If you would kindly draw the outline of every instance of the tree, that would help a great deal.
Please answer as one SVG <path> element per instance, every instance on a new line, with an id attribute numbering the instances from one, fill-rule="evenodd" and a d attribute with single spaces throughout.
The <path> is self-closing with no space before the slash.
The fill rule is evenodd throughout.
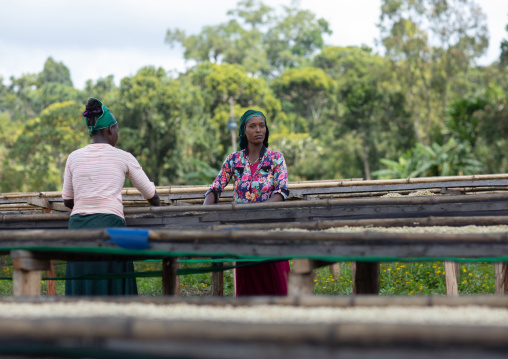
<path id="1" fill-rule="evenodd" d="M 286 105 L 285 110 L 301 115 L 307 120 L 307 128 L 302 130 L 307 130 L 312 133 L 316 126 L 320 121 L 327 106 L 333 106 L 333 102 L 336 97 L 337 87 L 335 81 L 331 78 L 321 69 L 313 67 L 304 67 L 297 69 L 288 69 L 272 82 L 272 87 L 277 96 L 291 106 Z"/>
<path id="2" fill-rule="evenodd" d="M 55 62 L 51 56 L 45 62 L 43 71 L 39 75 L 39 80 L 41 84 L 52 82 L 72 87 L 73 86 L 69 69 L 61 62 Z"/>
<path id="3" fill-rule="evenodd" d="M 170 78 L 162 68 L 146 67 L 141 69 L 133 76 L 122 79 L 119 89 L 118 101 L 111 105 L 112 111 L 118 119 L 120 128 L 120 137 L 119 146 L 124 149 L 133 153 L 141 163 L 150 179 L 160 185 L 167 185 L 176 179 L 178 175 L 178 165 L 184 165 L 178 149 L 181 131 L 190 118 L 198 115 L 202 109 L 202 100 L 198 91 L 188 83 Z"/>
<path id="4" fill-rule="evenodd" d="M 415 132 L 420 141 L 429 139 L 432 119 L 440 120 L 444 116 L 450 93 L 460 93 L 462 87 L 457 83 L 458 75 L 467 71 L 475 59 L 482 55 L 488 45 L 488 37 L 485 16 L 473 0 L 424 0 L 412 1 L 382 0 L 380 21 L 381 41 L 387 51 L 387 55 L 394 63 L 394 68 L 407 91 L 407 97 L 410 103 L 410 110 L 414 117 Z M 425 108 L 424 124 L 420 115 Z"/>
<path id="5" fill-rule="evenodd" d="M 274 95 L 264 79 L 249 76 L 242 66 L 234 64 L 225 64 L 221 65 L 206 63 L 200 65 L 189 74 L 194 84 L 201 90 L 204 100 L 204 113 L 209 115 L 208 125 L 212 128 L 215 140 L 212 153 L 213 157 L 210 164 L 215 167 L 217 160 L 220 164 L 230 150 L 231 136 L 227 128 L 227 124 L 232 112 L 236 122 L 248 108 L 261 109 L 267 118 L 270 130 L 274 130 L 275 126 L 283 127 L 286 123 L 285 117 L 281 115 L 281 106 L 279 101 Z"/>
<path id="6" fill-rule="evenodd" d="M 500 45 L 501 52 L 500 57 L 500 65 L 504 67 L 507 67 L 508 65 L 508 41 L 507 39 L 503 39 Z M 506 27 L 506 31 L 508 31 L 508 24 Z"/>
<path id="7" fill-rule="evenodd" d="M 475 159 L 470 147 L 465 143 L 459 143 L 454 138 L 450 138 L 445 144 L 441 145 L 435 142 L 429 146 L 418 143 L 412 151 L 408 151 L 404 157 L 399 157 L 399 161 L 392 161 L 385 159 L 380 160 L 387 167 L 372 174 L 381 178 L 404 178 L 425 177 L 446 176 L 469 175 L 481 173 L 483 168 L 481 162 Z"/>
<path id="8" fill-rule="evenodd" d="M 332 133 L 338 137 L 348 133 L 359 136 L 361 144 L 357 147 L 363 168 L 363 177 L 370 178 L 371 167 L 378 163 L 378 158 L 383 152 L 381 148 L 390 142 L 403 137 L 402 143 L 397 143 L 392 151 L 400 150 L 400 145 L 407 146 L 406 142 L 412 142 L 412 133 L 408 133 L 406 126 L 407 119 L 406 100 L 394 84 L 388 61 L 379 56 L 371 53 L 371 49 L 364 47 L 328 47 L 314 58 L 313 63 L 321 68 L 328 74 L 336 80 L 339 90 L 337 94 L 340 112 L 336 116 L 342 121 L 329 124 L 336 130 Z"/>
<path id="9" fill-rule="evenodd" d="M 241 64 L 250 74 L 261 74 L 267 76 L 279 73 L 289 67 L 296 67 L 308 62 L 313 54 L 324 47 L 323 35 L 332 33 L 328 23 L 323 19 L 318 19 L 311 11 L 298 9 L 295 4 L 283 7 L 282 15 L 276 15 L 274 10 L 261 2 L 250 0 L 243 0 L 238 3 L 237 8 L 227 12 L 233 19 L 221 24 L 204 26 L 200 33 L 193 35 L 187 35 L 183 30 L 175 29 L 167 31 L 165 40 L 171 47 L 178 43 L 185 48 L 184 59 L 193 60 L 199 63 L 211 62 L 217 64 Z"/>
<path id="10" fill-rule="evenodd" d="M 484 110 L 488 103 L 486 99 L 479 97 L 472 99 L 458 99 L 451 103 L 448 113 L 447 127 L 447 134 L 456 139 L 457 141 L 466 143 L 474 151 L 480 131 L 479 120 L 477 116 L 479 112 Z"/>
<path id="11" fill-rule="evenodd" d="M 29 118 L 34 117 L 42 110 L 35 104 L 37 103 L 36 96 L 36 90 L 38 83 L 38 76 L 33 74 L 26 74 L 17 78 L 11 77 L 10 80 L 11 84 L 9 85 L 3 101 L 5 106 L 5 111 L 9 112 L 13 121 L 16 122 L 21 121 L 25 121 Z"/>
<path id="12" fill-rule="evenodd" d="M 106 96 L 110 96 L 110 95 L 118 90 L 114 82 L 114 77 L 115 76 L 111 75 L 104 78 L 100 78 L 95 81 L 95 83 L 91 80 L 86 81 L 85 89 L 84 91 L 88 97 L 92 97 L 100 99 L 105 99 Z"/>
<path id="13" fill-rule="evenodd" d="M 327 21 L 321 18 L 319 20 L 311 11 L 298 9 L 294 6 L 284 6 L 284 13 L 273 27 L 268 30 L 265 37 L 267 58 L 272 67 L 279 73 L 288 68 L 293 68 L 308 64 L 311 58 L 316 52 L 324 47 L 323 35 L 332 33 Z"/>
<path id="14" fill-rule="evenodd" d="M 63 182 L 65 163 L 67 156 L 73 151 L 86 145 L 89 139 L 84 120 L 81 115 L 82 105 L 73 101 L 52 104 L 42 112 L 39 117 L 35 118 L 28 121 L 10 150 L 9 165 L 17 169 L 18 182 L 23 183 L 24 189 L 33 191 L 60 190 Z"/>
<path id="15" fill-rule="evenodd" d="M 187 36 L 183 30 L 176 29 L 167 31 L 165 42 L 172 47 L 179 42 L 185 49 L 184 58 L 188 60 L 195 60 L 198 64 L 209 62 L 219 64 L 226 63 L 243 65 L 251 73 L 265 73 L 269 71 L 265 50 L 263 46 L 263 34 L 259 27 L 271 22 L 273 9 L 260 2 L 249 0 L 239 1 L 236 9 L 231 10 L 227 13 L 234 18 L 225 23 L 205 26 L 199 34 Z"/>

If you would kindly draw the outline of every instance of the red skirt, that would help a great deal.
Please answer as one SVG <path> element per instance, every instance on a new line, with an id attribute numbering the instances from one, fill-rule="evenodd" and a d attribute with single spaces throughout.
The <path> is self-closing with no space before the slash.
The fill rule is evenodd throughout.
<path id="1" fill-rule="evenodd" d="M 283 296 L 287 295 L 287 282 L 290 269 L 289 261 L 286 261 L 242 267 L 236 269 L 236 296 L 270 295 Z"/>

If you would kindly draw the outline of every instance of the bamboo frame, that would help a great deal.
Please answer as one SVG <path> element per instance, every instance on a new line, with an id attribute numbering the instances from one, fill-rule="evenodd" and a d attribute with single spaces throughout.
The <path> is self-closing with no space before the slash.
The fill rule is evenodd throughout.
<path id="1" fill-rule="evenodd" d="M 327 324 L 305 323 L 249 323 L 241 322 L 231 323 L 216 321 L 155 320 L 130 317 L 114 317 L 108 318 L 91 317 L 87 318 L 43 318 L 35 320 L 23 318 L 8 319 L 0 322 L 0 341 L 7 347 L 14 338 L 18 346 L 29 348 L 35 344 L 46 343 L 61 348 L 80 350 L 93 348 L 107 352 L 115 348 L 119 352 L 145 354 L 149 357 L 165 357 L 185 354 L 190 357 L 211 358 L 236 358 L 240 350 L 244 358 L 276 358 L 289 356 L 306 357 L 317 356 L 321 358 L 350 357 L 370 357 L 383 358 L 406 357 L 447 357 L 451 354 L 469 359 L 474 357 L 491 358 L 501 358 L 508 348 L 506 340 L 508 328 L 484 325 L 473 326 L 455 325 L 444 325 L 357 323 L 340 322 Z"/>
<path id="2" fill-rule="evenodd" d="M 481 186 L 481 182 L 476 184 L 474 182 L 489 181 L 504 181 L 508 180 L 508 174 L 493 174 L 489 175 L 458 176 L 442 177 L 413 178 L 389 180 L 372 180 L 366 181 L 359 179 L 348 179 L 334 180 L 293 182 L 288 185 L 290 191 L 308 190 L 331 189 L 336 187 L 349 188 L 349 192 L 356 187 L 360 192 L 364 191 L 361 187 L 377 186 L 418 185 L 429 185 L 441 183 L 459 182 L 473 182 L 471 186 Z M 27 198 L 36 198 L 49 200 L 50 202 L 61 201 L 61 192 L 55 191 L 51 192 L 31 192 L 23 193 L 21 192 L 0 194 L 0 201 L 16 201 L 27 202 Z M 156 188 L 161 197 L 176 195 L 182 195 L 203 194 L 208 188 L 208 186 L 167 186 Z M 126 197 L 133 196 L 140 196 L 140 192 L 133 188 L 126 188 L 122 190 L 122 195 Z M 223 193 L 228 196 L 233 189 L 233 185 L 229 185 L 225 189 Z M 489 185 L 487 186 L 499 186 L 499 183 Z M 373 192 L 384 190 L 380 188 Z M 172 200 L 168 197 L 165 202 Z M 425 189 L 430 187 L 424 186 Z"/>
<path id="3" fill-rule="evenodd" d="M 138 303 L 156 305 L 167 305 L 184 303 L 199 306 L 236 307 L 252 307 L 265 305 L 276 306 L 284 306 L 308 308 L 322 307 L 341 308 L 366 307 L 389 307 L 393 306 L 412 307 L 450 307 L 473 306 L 508 309 L 508 296 L 495 296 L 491 295 L 454 297 L 432 296 L 360 296 L 311 296 L 297 297 L 293 296 L 281 297 L 214 297 L 210 296 L 204 297 L 176 297 L 172 296 L 150 297 L 134 297 L 130 296 L 106 297 L 87 297 L 86 301 L 92 303 L 115 303 L 120 304 Z M 84 298 L 68 297 L 0 297 L 0 303 L 32 303 L 36 304 L 53 303 L 80 303 Z"/>

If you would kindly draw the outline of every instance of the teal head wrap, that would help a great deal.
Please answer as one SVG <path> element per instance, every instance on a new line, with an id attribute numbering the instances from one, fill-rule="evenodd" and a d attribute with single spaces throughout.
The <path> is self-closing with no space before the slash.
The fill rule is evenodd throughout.
<path id="1" fill-rule="evenodd" d="M 246 123 L 250 118 L 258 116 L 264 118 L 266 124 L 266 118 L 264 114 L 260 111 L 252 110 L 247 110 L 242 116 L 240 122 L 239 132 L 240 142 L 240 147 L 242 150 L 247 148 L 248 143 L 247 138 L 245 134 Z M 268 127 L 266 127 L 266 133 L 265 138 L 263 142 L 264 146 L 268 148 L 268 142 L 269 134 Z"/>
<path id="2" fill-rule="evenodd" d="M 89 130 L 90 136 L 92 136 L 95 131 L 106 128 L 113 125 L 118 124 L 116 119 L 108 108 L 102 104 L 100 100 L 93 98 L 88 99 L 90 100 L 95 100 L 99 102 L 101 109 L 97 109 L 92 111 L 88 111 L 83 112 L 83 115 L 86 119 L 86 124 Z M 100 115 L 94 125 L 90 125 L 90 119 L 95 116 Z"/>

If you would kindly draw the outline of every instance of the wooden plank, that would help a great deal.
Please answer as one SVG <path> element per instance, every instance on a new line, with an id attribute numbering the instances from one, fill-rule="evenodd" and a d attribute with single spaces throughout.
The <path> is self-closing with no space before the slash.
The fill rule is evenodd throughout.
<path id="1" fill-rule="evenodd" d="M 508 233 L 459 234 L 442 234 L 438 235 L 421 233 L 397 233 L 366 231 L 354 233 L 338 232 L 275 232 L 239 230 L 217 231 L 197 231 L 151 230 L 150 235 L 150 250 L 160 251 L 156 258 L 164 257 L 160 252 L 173 253 L 226 253 L 244 255 L 294 257 L 313 258 L 311 257 L 340 258 L 375 256 L 394 258 L 441 257 L 471 258 L 508 256 Z M 103 230 L 24 230 L 20 231 L 0 231 L 0 250 L 14 246 L 39 247 L 61 247 L 64 253 L 67 246 L 115 248 Z M 97 253 L 95 257 L 110 257 L 113 255 Z M 52 259 L 62 259 L 58 253 L 52 253 Z M 76 257 L 92 255 L 77 253 Z M 153 256 L 148 250 L 146 256 Z"/>
<path id="2" fill-rule="evenodd" d="M 212 276 L 211 295 L 214 296 L 224 296 L 224 284 L 223 271 L 218 271 L 220 272 L 212 272 Z M 212 267 L 214 268 L 223 267 L 223 263 L 212 263 Z"/>
<path id="3" fill-rule="evenodd" d="M 46 280 L 47 295 L 50 296 L 56 296 L 57 293 L 56 288 L 56 281 L 54 280 Z M 50 267 L 46 272 L 46 276 L 49 277 L 56 277 L 55 266 L 55 261 L 51 259 L 50 263 Z"/>
<path id="4" fill-rule="evenodd" d="M 41 292 L 41 271 L 27 271 L 19 269 L 13 269 L 13 296 L 40 296 Z"/>
<path id="5" fill-rule="evenodd" d="M 456 275 L 457 269 L 458 264 L 454 262 L 446 261 L 444 263 L 445 274 L 446 288 L 446 292 L 448 296 L 457 296 L 459 295 L 458 290 L 457 279 Z"/>
<path id="6" fill-rule="evenodd" d="M 293 261 L 293 271 L 294 273 L 303 274 L 310 273 L 315 269 L 317 269 L 321 267 L 329 265 L 330 263 L 329 261 L 325 261 L 319 260 L 295 258 Z"/>
<path id="7" fill-rule="evenodd" d="M 249 222 L 254 223 L 307 221 L 312 220 L 351 220 L 404 217 L 451 216 L 455 214 L 462 216 L 475 216 L 508 213 L 508 195 L 491 194 L 486 195 L 451 196 L 432 198 L 399 198 L 336 200 L 325 200 L 296 203 L 286 202 L 279 204 L 257 204 L 248 206 L 234 205 L 222 205 L 209 207 L 205 206 L 183 207 L 169 207 L 125 208 L 126 219 L 129 226 L 178 228 L 189 226 L 207 226 L 228 223 L 232 224 Z M 63 215 L 57 214 L 37 215 L 5 215 L 1 217 L 0 228 L 10 229 L 23 228 L 63 228 L 67 227 L 68 214 Z"/>
<path id="8" fill-rule="evenodd" d="M 50 264 L 48 260 L 41 259 L 37 258 L 36 254 L 30 251 L 24 250 L 12 250 L 10 253 L 11 257 L 13 260 L 13 268 L 15 269 L 27 271 L 34 271 L 49 270 Z"/>
<path id="9" fill-rule="evenodd" d="M 380 264 L 376 262 L 353 262 L 352 272 L 353 276 L 353 294 L 370 295 L 379 295 L 379 283 Z"/>
<path id="10" fill-rule="evenodd" d="M 504 295 L 508 293 L 508 265 L 507 261 L 502 263 L 495 263 L 494 267 L 495 269 L 495 293 L 497 294 Z"/>
<path id="11" fill-rule="evenodd" d="M 288 295 L 291 296 L 314 295 L 314 272 L 306 273 L 300 273 L 290 272 L 288 279 Z"/>
<path id="12" fill-rule="evenodd" d="M 176 295 L 177 291 L 177 277 L 176 273 L 178 269 L 178 257 L 172 257 L 168 258 L 164 258 L 162 265 L 162 295 Z"/>
<path id="13" fill-rule="evenodd" d="M 354 187 L 337 187 L 309 188 L 298 192 L 298 194 L 310 195 L 321 194 L 351 193 L 374 192 L 388 191 L 392 192 L 397 191 L 413 191 L 426 189 L 464 187 L 475 187 L 479 186 L 483 187 L 490 186 L 508 186 L 508 180 L 480 180 L 478 181 L 451 181 L 443 182 L 437 181 L 429 183 L 400 184 L 388 185 L 368 185 L 362 186 L 358 185 Z"/>

